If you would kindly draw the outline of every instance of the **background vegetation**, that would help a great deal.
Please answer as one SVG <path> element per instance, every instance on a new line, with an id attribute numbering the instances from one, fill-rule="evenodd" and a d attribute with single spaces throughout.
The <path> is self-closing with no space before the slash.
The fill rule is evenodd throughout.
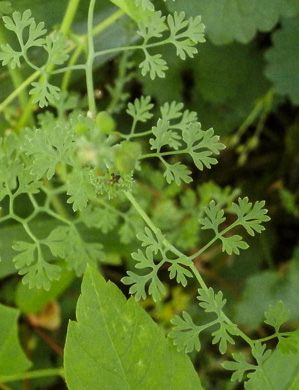
<path id="1" fill-rule="evenodd" d="M 217 243 L 194 261 L 208 285 L 223 292 L 227 300 L 226 311 L 245 333 L 266 338 L 270 333 L 269 327 L 262 322 L 269 305 L 281 300 L 290 311 L 290 319 L 285 330 L 297 330 L 299 319 L 299 218 L 299 65 L 299 1 L 183 0 L 156 1 L 154 6 L 164 12 L 185 11 L 188 16 L 201 15 L 206 28 L 206 43 L 198 46 L 199 53 L 193 59 L 179 60 L 172 48 L 159 49 L 169 66 L 165 79 L 152 79 L 139 73 L 140 53 L 108 54 L 96 60 L 94 72 L 98 111 L 106 111 L 108 124 L 116 129 L 130 128 L 130 119 L 125 112 L 126 104 L 143 95 L 151 95 L 156 116 L 160 105 L 172 101 L 183 102 L 187 110 L 196 111 L 204 129 L 213 128 L 227 148 L 221 152 L 218 165 L 207 171 L 196 171 L 191 186 L 167 185 L 157 163 L 146 165 L 137 175 L 144 185 L 139 189 L 144 199 L 144 206 L 157 226 L 183 251 L 194 254 L 210 235 L 200 230 L 197 221 L 198 214 L 213 198 L 229 211 L 230 203 L 240 195 L 249 197 L 251 201 L 264 199 L 271 219 L 262 235 L 247 239 L 250 248 L 239 255 L 223 253 Z M 75 319 L 75 310 L 82 280 L 75 278 L 72 271 L 64 270 L 63 278 L 49 292 L 32 290 L 22 283 L 12 261 L 17 252 L 11 248 L 17 240 L 22 240 L 24 233 L 18 223 L 2 222 L 0 233 L 0 248 L 2 261 L 0 265 L 0 303 L 20 309 L 19 333 L 23 349 L 37 369 L 61 366 L 68 320 Z M 25 91 L 9 105 L 5 104 L 7 97 L 32 73 L 25 65 L 13 72 L 2 66 L 0 76 L 0 131 L 3 136 L 12 131 L 18 132 L 35 122 L 38 115 L 44 111 L 33 105 Z M 103 223 L 88 236 L 96 238 L 99 230 L 104 234 L 107 257 L 101 267 L 103 275 L 118 285 L 126 295 L 129 290 L 120 281 L 127 271 L 135 267 L 130 255 L 139 245 L 125 225 L 121 231 L 122 243 L 116 230 L 117 221 L 108 213 L 97 216 Z M 167 333 L 170 328 L 170 318 L 188 309 L 196 323 L 202 321 L 205 314 L 196 309 L 196 286 L 191 283 L 185 289 L 170 280 L 165 272 L 166 297 L 158 304 L 148 297 L 141 304 Z M 108 0 L 96 1 L 94 23 L 103 30 L 94 38 L 97 51 L 139 40 L 132 28 L 135 22 L 126 16 L 116 15 L 117 7 Z M 230 381 L 230 372 L 224 370 L 221 365 L 223 358 L 210 340 L 210 335 L 203 332 L 201 353 L 191 353 L 191 358 L 205 389 L 241 389 L 240 385 Z M 59 0 L 11 0 L 11 9 L 22 12 L 29 8 L 37 21 L 44 21 L 48 30 L 60 25 L 67 3 Z M 73 92 L 78 106 L 83 109 L 87 107 L 85 78 L 75 71 L 66 76 L 56 75 L 52 81 Z M 65 389 L 63 380 L 49 376 L 0 386 L 3 390 L 14 389 Z M 80 1 L 72 26 L 65 26 L 65 34 L 72 40 L 86 33 L 88 1 Z M 40 234 L 52 228 L 43 217 L 36 222 L 35 228 Z M 26 200 L 21 197 L 16 204 L 16 214 L 26 217 Z M 11 39 L 1 22 L 0 29 L 0 43 L 4 44 Z M 136 220 L 136 232 L 142 225 L 133 211 L 129 211 Z M 0 1 L 0 12 L 7 13 L 6 2 Z M 31 60 L 35 61 L 39 54 L 38 50 L 31 52 Z M 104 24 L 110 18 L 115 17 L 116 22 Z M 192 162 L 186 156 L 186 163 L 191 166 Z"/>

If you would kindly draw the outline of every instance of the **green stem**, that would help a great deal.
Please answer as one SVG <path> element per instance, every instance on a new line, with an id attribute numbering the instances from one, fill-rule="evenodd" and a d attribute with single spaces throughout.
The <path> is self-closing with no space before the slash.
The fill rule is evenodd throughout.
<path id="1" fill-rule="evenodd" d="M 65 35 L 68 35 L 70 28 L 72 24 L 77 11 L 78 6 L 80 2 L 80 0 L 69 0 L 69 3 L 67 8 L 65 14 L 64 18 L 60 27 L 60 31 Z"/>
<path id="2" fill-rule="evenodd" d="M 87 34 L 88 38 L 88 55 L 86 65 L 86 80 L 88 100 L 89 112 L 92 118 L 95 118 L 96 112 L 96 108 L 94 92 L 93 73 L 93 63 L 95 55 L 94 47 L 93 34 L 93 17 L 95 2 L 95 0 L 91 0 L 90 3 L 88 13 L 88 20 L 87 24 L 88 32 Z"/>
<path id="3" fill-rule="evenodd" d="M 184 154 L 188 153 L 190 151 L 187 149 L 183 149 L 185 150 L 179 150 L 166 152 L 160 153 L 160 152 L 145 154 L 139 157 L 139 161 L 140 160 L 147 158 L 151 158 L 155 157 L 159 158 L 161 157 L 173 155 Z"/>
<path id="4" fill-rule="evenodd" d="M 98 25 L 97 26 L 93 28 L 92 32 L 93 36 L 95 36 L 104 30 L 112 24 L 117 20 L 124 15 L 123 11 L 119 10 L 111 15 Z M 70 59 L 69 64 L 69 66 L 73 66 L 77 61 L 82 52 L 83 51 L 86 44 L 87 36 L 83 36 L 81 37 L 80 38 L 80 42 L 77 47 Z M 62 81 L 61 88 L 64 92 L 65 91 L 69 88 L 68 87 L 70 80 L 71 74 L 71 70 L 70 70 L 65 73 L 65 74 Z"/>
<path id="5" fill-rule="evenodd" d="M 51 376 L 59 376 L 63 378 L 64 378 L 64 369 L 65 368 L 62 367 L 58 368 L 53 368 L 45 369 L 30 371 L 18 374 L 2 376 L 0 376 L 0 383 L 3 383 L 17 381 L 29 379 L 39 378 Z"/>
<path id="6" fill-rule="evenodd" d="M 36 71 L 19 85 L 0 105 L 0 112 L 7 106 L 17 97 L 21 94 L 26 87 L 32 83 L 30 82 L 32 82 L 39 77 L 40 74 L 41 73 Z M 30 108 L 31 110 L 31 106 L 30 104 Z"/>

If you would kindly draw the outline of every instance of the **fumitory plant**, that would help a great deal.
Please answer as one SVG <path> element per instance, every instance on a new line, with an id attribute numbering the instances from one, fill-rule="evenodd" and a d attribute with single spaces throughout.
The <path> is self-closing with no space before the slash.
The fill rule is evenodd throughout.
<path id="1" fill-rule="evenodd" d="M 172 101 L 157 107 L 150 96 L 131 97 L 125 87 L 138 73 L 153 80 L 166 77 L 169 66 L 161 50 L 168 46 L 180 60 L 192 59 L 205 42 L 205 26 L 201 16 L 186 17 L 184 11 L 164 15 L 165 4 L 157 8 L 151 0 L 110 0 L 112 13 L 104 14 L 101 2 L 91 0 L 82 7 L 87 13 L 87 27 L 71 30 L 80 1 L 70 0 L 61 25 L 49 32 L 43 22 L 36 19 L 30 10 L 13 10 L 14 2 L 0 2 L 2 16 L 0 60 L 11 78 L 13 89 L 0 105 L 7 127 L 2 133 L 0 151 L 1 249 L 1 278 L 18 273 L 15 299 L 0 307 L 0 388 L 20 389 L 20 381 L 50 380 L 33 386 L 50 386 L 54 376 L 61 376 L 70 390 L 83 389 L 203 389 L 200 379 L 187 354 L 201 351 L 202 337 L 217 345 L 223 358 L 222 367 L 232 372 L 231 381 L 245 382 L 245 389 L 294 389 L 298 386 L 297 361 L 298 333 L 281 331 L 281 327 L 288 319 L 289 313 L 280 300 L 265 311 L 265 323 L 274 329 L 270 336 L 250 338 L 226 313 L 224 295 L 207 284 L 194 261 L 217 242 L 224 253 L 237 255 L 248 248 L 247 238 L 263 231 L 265 222 L 269 221 L 264 201 L 252 202 L 235 190 L 222 190 L 209 184 L 202 184 L 199 195 L 210 189 L 208 201 L 200 203 L 193 189 L 196 172 L 210 168 L 218 162 L 216 158 L 225 147 L 212 128 L 203 128 L 196 112 L 185 109 L 183 103 Z M 32 315 L 64 292 L 83 275 L 80 298 L 77 303 L 76 320 L 68 323 L 63 360 L 56 367 L 32 365 L 28 351 L 26 355 L 19 343 L 17 334 L 18 314 L 27 314 L 33 327 L 37 318 Z M 137 301 L 152 298 L 153 305 L 162 300 L 167 294 L 166 273 L 170 280 L 183 288 L 196 286 L 197 311 L 204 313 L 200 323 L 193 310 L 178 312 L 166 327 L 168 335 L 155 323 Z M 98 66 L 116 57 L 120 58 L 117 78 L 106 88 L 110 95 L 106 106 L 96 98 L 101 94 L 96 85 Z M 115 284 L 104 280 L 105 266 L 119 265 L 123 260 L 127 270 L 121 279 L 122 290 L 132 295 L 128 300 Z M 152 197 L 158 188 L 173 200 L 155 208 Z M 112 26 L 119 37 L 116 41 L 105 39 L 104 32 Z M 77 79 L 87 88 L 77 94 L 71 90 Z M 273 370 L 278 365 L 289 368 L 287 373 Z M 248 344 L 248 349 L 237 348 Z"/>

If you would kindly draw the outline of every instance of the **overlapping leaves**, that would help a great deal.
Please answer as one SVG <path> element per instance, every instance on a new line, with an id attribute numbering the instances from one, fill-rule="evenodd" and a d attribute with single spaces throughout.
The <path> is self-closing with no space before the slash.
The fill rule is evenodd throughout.
<path id="1" fill-rule="evenodd" d="M 137 238 L 142 242 L 141 246 L 146 247 L 145 251 L 138 249 L 138 251 L 133 253 L 132 257 L 136 262 L 135 268 L 143 270 L 143 274 L 137 274 L 132 271 L 128 271 L 126 276 L 122 279 L 124 284 L 131 286 L 129 292 L 135 295 L 135 300 L 146 299 L 146 290 L 147 288 L 148 294 L 152 296 L 154 301 L 159 301 L 166 292 L 165 287 L 159 278 L 157 274 L 159 270 L 165 263 L 169 262 L 171 265 L 169 268 L 170 278 L 176 278 L 177 282 L 182 284 L 184 287 L 188 283 L 186 278 L 192 276 L 191 272 L 184 267 L 188 264 L 188 258 L 186 257 L 172 259 L 167 256 L 167 247 L 165 247 L 165 238 L 158 228 L 154 234 L 148 227 L 146 227 L 144 233 L 138 233 Z"/>
<path id="2" fill-rule="evenodd" d="M 25 10 L 23 14 L 16 11 L 11 16 L 3 16 L 4 26 L 15 33 L 19 44 L 19 50 L 14 49 L 11 45 L 7 43 L 1 46 L 0 59 L 3 65 L 8 65 L 13 69 L 21 66 L 21 59 L 23 58 L 29 66 L 36 70 L 39 69 L 42 75 L 41 79 L 37 82 L 32 82 L 32 88 L 29 93 L 33 96 L 33 102 L 38 104 L 42 107 L 54 102 L 59 96 L 60 89 L 48 82 L 49 76 L 46 70 L 56 65 L 61 65 L 69 58 L 65 51 L 67 47 L 66 39 L 61 32 L 55 32 L 50 36 L 44 37 L 47 31 L 44 27 L 44 22 L 36 23 L 29 10 Z M 42 68 L 32 63 L 27 50 L 41 46 L 47 53 L 48 57 L 46 62 Z"/>
<path id="3" fill-rule="evenodd" d="M 243 226 L 249 235 L 253 236 L 257 233 L 261 232 L 265 229 L 262 223 L 266 222 L 270 219 L 267 215 L 267 210 L 263 208 L 266 202 L 262 201 L 258 201 L 253 204 L 246 198 L 239 198 L 237 203 L 232 203 L 231 207 L 237 218 L 235 222 L 221 231 L 219 231 L 220 225 L 226 221 L 226 217 L 224 215 L 224 211 L 216 204 L 214 200 L 211 201 L 205 211 L 206 217 L 199 219 L 203 229 L 212 229 L 214 232 L 216 237 L 222 241 L 222 250 L 230 254 L 234 253 L 239 255 L 239 249 L 247 249 L 248 247 L 247 243 L 243 241 L 240 235 L 225 236 L 225 233 L 237 226 Z"/>
<path id="4" fill-rule="evenodd" d="M 192 17 L 186 20 L 184 12 L 178 13 L 175 12 L 174 15 L 168 15 L 168 17 L 162 16 L 162 12 L 158 11 L 149 16 L 146 21 L 140 21 L 138 24 L 138 33 L 143 39 L 143 44 L 141 47 L 144 53 L 145 58 L 139 65 L 142 75 L 150 74 L 151 79 L 155 79 L 157 77 L 165 77 L 165 72 L 168 68 L 166 61 L 163 58 L 161 54 L 151 54 L 149 51 L 151 44 L 157 43 L 157 38 L 159 43 L 160 44 L 173 44 L 176 49 L 176 54 L 183 60 L 190 56 L 192 59 L 197 52 L 196 45 L 200 42 L 204 42 L 204 26 L 201 22 L 201 16 Z M 169 33 L 168 37 L 164 38 L 163 35 L 167 30 Z"/>

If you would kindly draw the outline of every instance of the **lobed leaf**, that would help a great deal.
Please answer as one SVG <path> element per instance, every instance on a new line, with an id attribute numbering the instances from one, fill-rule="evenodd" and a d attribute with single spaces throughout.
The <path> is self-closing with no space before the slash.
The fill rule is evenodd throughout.
<path id="1" fill-rule="evenodd" d="M 159 152 L 162 147 L 167 145 L 168 146 L 172 147 L 173 149 L 178 150 L 179 146 L 181 145 L 180 140 L 181 140 L 181 136 L 174 131 L 170 130 L 170 125 L 169 121 L 166 121 L 162 119 L 158 119 L 157 126 L 153 126 L 152 128 L 152 132 L 155 137 L 150 139 L 149 142 L 151 145 L 151 150 L 155 149 Z"/>
<path id="2" fill-rule="evenodd" d="M 176 48 L 176 52 L 179 57 L 184 60 L 188 57 L 193 58 L 196 53 L 198 52 L 195 45 L 200 42 L 205 42 L 204 33 L 204 25 L 201 21 L 201 16 L 197 16 L 194 18 L 185 19 L 185 13 L 181 12 L 179 13 L 175 12 L 173 16 L 168 14 L 167 21 L 170 31 L 170 35 L 169 39 L 171 43 L 173 43 Z"/>
<path id="3" fill-rule="evenodd" d="M 185 182 L 186 183 L 190 183 L 192 180 L 191 176 L 190 178 L 191 171 L 187 169 L 185 165 L 178 162 L 174 164 L 168 164 L 164 159 L 163 162 L 166 167 L 166 169 L 163 175 L 166 179 L 167 183 L 170 184 L 174 181 L 179 186 L 181 185 L 181 181 Z"/>
<path id="4" fill-rule="evenodd" d="M 265 321 L 264 322 L 269 325 L 274 327 L 276 333 L 278 333 L 280 328 L 283 324 L 289 320 L 290 312 L 289 310 L 285 308 L 284 304 L 282 301 L 278 301 L 275 305 L 271 305 L 269 306 L 269 310 L 264 313 L 265 317 Z"/>
<path id="5" fill-rule="evenodd" d="M 186 287 L 187 283 L 187 277 L 191 278 L 193 276 L 191 272 L 187 269 L 182 266 L 179 262 L 179 258 L 175 263 L 174 260 L 169 268 L 170 276 L 169 274 L 170 279 L 172 279 L 176 278 L 176 281 L 181 284 L 182 284 L 183 287 Z"/>
<path id="6" fill-rule="evenodd" d="M 239 249 L 243 249 L 244 250 L 248 248 L 249 247 L 247 243 L 243 241 L 242 242 L 242 237 L 238 235 L 234 235 L 229 237 L 220 236 L 220 238 L 222 242 L 222 251 L 227 253 L 230 255 L 233 253 L 239 255 L 240 253 Z"/>
<path id="7" fill-rule="evenodd" d="M 202 225 L 202 229 L 206 230 L 208 229 L 212 229 L 217 234 L 219 230 L 219 226 L 227 219 L 224 216 L 224 210 L 220 209 L 220 205 L 216 204 L 214 200 L 211 200 L 209 204 L 205 209 L 205 213 L 207 216 L 199 220 L 200 224 Z"/>
<path id="8" fill-rule="evenodd" d="M 68 176 L 67 181 L 67 195 L 70 196 L 66 203 L 73 203 L 72 207 L 74 212 L 79 210 L 83 210 L 87 205 L 90 199 L 95 196 L 95 190 L 89 179 L 89 168 L 82 168 L 78 169 L 74 169 Z"/>
<path id="9" fill-rule="evenodd" d="M 251 236 L 255 236 L 255 232 L 259 233 L 266 229 L 261 225 L 262 222 L 266 222 L 271 219 L 266 215 L 268 210 L 263 208 L 265 204 L 265 201 L 258 201 L 253 204 L 249 202 L 248 197 L 244 198 L 238 198 L 238 204 L 234 203 L 232 205 L 232 209 L 236 214 L 238 218 L 238 224 L 242 225 Z"/>
<path id="10" fill-rule="evenodd" d="M 8 65 L 13 69 L 14 69 L 21 66 L 20 60 L 23 56 L 22 52 L 18 52 L 13 49 L 9 44 L 3 44 L 5 45 L 1 45 L 0 60 L 1 61 L 3 66 Z"/>
<path id="11" fill-rule="evenodd" d="M 206 131 L 201 130 L 201 125 L 198 121 L 197 123 L 190 123 L 187 129 L 183 130 L 182 134 L 183 138 L 187 145 L 186 153 L 187 151 L 192 158 L 196 166 L 199 170 L 203 170 L 204 167 L 210 168 L 212 164 L 213 165 L 217 163 L 217 161 L 214 157 L 210 157 L 214 154 L 219 154 L 219 151 L 225 148 L 223 144 L 219 142 L 219 136 L 214 135 L 214 131 L 212 128 Z"/>
<path id="12" fill-rule="evenodd" d="M 139 64 L 139 68 L 141 68 L 141 73 L 144 77 L 148 72 L 150 74 L 150 78 L 153 80 L 157 77 L 164 78 L 165 76 L 165 72 L 168 68 L 168 67 L 165 60 L 163 59 L 161 54 L 150 55 L 146 50 L 145 53 L 145 59 Z"/>
<path id="13" fill-rule="evenodd" d="M 232 376 L 232 381 L 237 381 L 241 382 L 242 381 L 244 377 L 244 373 L 247 371 L 256 370 L 256 366 L 253 365 L 246 362 L 245 358 L 243 353 L 232 353 L 232 358 L 233 356 L 234 361 L 227 361 L 221 364 L 227 370 L 235 371 Z"/>
<path id="14" fill-rule="evenodd" d="M 151 103 L 151 97 L 149 96 L 144 97 L 142 95 L 140 99 L 136 98 L 133 105 L 133 103 L 129 103 L 126 112 L 131 116 L 132 116 L 135 122 L 139 121 L 144 122 L 145 122 L 150 119 L 154 115 L 149 111 L 155 106 Z"/>
<path id="15" fill-rule="evenodd" d="M 192 352 L 193 350 L 200 351 L 201 345 L 199 338 L 199 334 L 202 328 L 196 325 L 195 325 L 191 317 L 188 312 L 183 311 L 182 318 L 176 315 L 171 321 L 174 326 L 170 332 L 168 336 L 173 339 L 173 343 L 177 346 L 178 351 L 184 351 L 188 353 Z"/>

